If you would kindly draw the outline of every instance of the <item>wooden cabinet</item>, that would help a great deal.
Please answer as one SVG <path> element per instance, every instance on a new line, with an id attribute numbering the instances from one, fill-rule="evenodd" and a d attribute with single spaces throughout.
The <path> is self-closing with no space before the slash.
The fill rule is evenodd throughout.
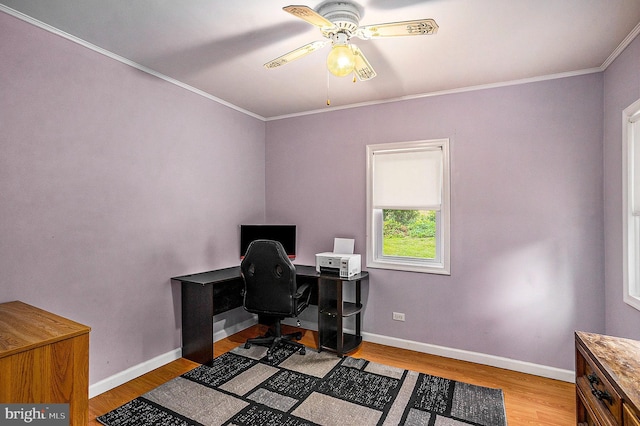
<path id="1" fill-rule="evenodd" d="M 363 272 L 350 278 L 342 278 L 338 276 L 324 275 L 320 276 L 318 282 L 318 320 L 319 350 L 325 349 L 336 352 L 338 356 L 342 356 L 358 348 L 362 344 L 361 326 L 362 306 L 361 295 L 361 280 L 368 280 L 368 272 Z M 355 300 L 351 302 L 345 301 L 344 294 L 346 286 L 355 286 Z M 354 333 L 345 333 L 344 328 L 344 321 L 349 318 L 353 318 L 354 324 Z"/>
<path id="2" fill-rule="evenodd" d="M 640 342 L 633 340 L 582 332 L 576 332 L 575 336 L 576 358 L 576 397 L 577 421 L 579 425 L 614 426 L 622 425 L 627 426 L 640 426 L 640 416 L 638 416 L 640 404 Z"/>
<path id="3" fill-rule="evenodd" d="M 0 403 L 29 403 L 40 404 L 69 403 L 70 425 L 87 425 L 88 418 L 89 327 L 18 301 L 0 304 L 0 383 Z"/>

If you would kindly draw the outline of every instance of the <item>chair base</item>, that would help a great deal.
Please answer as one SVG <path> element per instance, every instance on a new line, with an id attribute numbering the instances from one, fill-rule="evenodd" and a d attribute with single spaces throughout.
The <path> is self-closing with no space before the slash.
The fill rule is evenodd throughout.
<path id="1" fill-rule="evenodd" d="M 300 355 L 306 355 L 306 347 L 302 344 L 293 340 L 299 340 L 303 337 L 301 332 L 297 332 L 283 335 L 281 332 L 281 325 L 280 321 L 276 321 L 274 325 L 274 332 L 270 327 L 265 336 L 247 339 L 244 346 L 248 350 L 252 344 L 268 347 L 267 354 L 267 361 L 273 361 L 273 352 L 280 344 L 292 346 L 299 350 Z"/>

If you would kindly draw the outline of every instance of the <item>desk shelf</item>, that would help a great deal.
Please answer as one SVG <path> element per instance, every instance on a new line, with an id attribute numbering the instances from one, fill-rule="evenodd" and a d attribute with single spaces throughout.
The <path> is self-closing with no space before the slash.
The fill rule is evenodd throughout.
<path id="1" fill-rule="evenodd" d="M 337 343 L 339 339 L 342 339 L 342 352 L 343 354 L 351 352 L 358 348 L 362 342 L 362 336 L 357 336 L 353 334 L 347 333 L 339 333 L 338 334 L 336 330 L 324 333 L 324 340 L 320 340 L 319 344 L 321 349 L 330 350 L 328 351 L 337 352 Z"/>
<path id="2" fill-rule="evenodd" d="M 361 280 L 369 278 L 366 272 L 349 279 L 336 276 L 328 276 L 324 275 L 318 279 L 318 316 L 319 350 L 325 349 L 336 352 L 338 356 L 342 356 L 357 349 L 362 344 L 361 326 L 362 306 L 361 299 Z M 355 286 L 355 302 L 344 301 L 343 292 L 345 286 Z M 352 318 L 355 323 L 355 334 L 344 332 L 344 320 L 348 318 Z"/>
<path id="3" fill-rule="evenodd" d="M 350 302 L 343 302 L 342 315 L 344 318 L 352 316 L 358 314 L 362 311 L 362 305 Z M 337 306 L 333 306 L 331 307 L 323 307 L 320 313 L 326 315 L 333 317 L 339 316 Z"/>

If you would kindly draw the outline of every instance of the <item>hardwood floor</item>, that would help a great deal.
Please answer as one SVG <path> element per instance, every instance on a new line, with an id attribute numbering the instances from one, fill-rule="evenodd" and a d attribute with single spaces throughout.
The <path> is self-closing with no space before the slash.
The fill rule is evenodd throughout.
<path id="1" fill-rule="evenodd" d="M 563 426 L 576 424 L 575 409 L 575 388 L 574 384 L 467 362 L 455 360 L 367 342 L 363 342 L 361 348 L 349 355 L 358 358 L 364 358 L 376 362 L 483 386 L 501 388 L 504 393 L 508 426 L 533 425 Z M 89 400 L 89 426 L 100 425 L 96 417 L 109 411 L 173 378 L 178 376 L 197 366 L 194 362 L 181 358 Z M 263 330 L 258 325 L 216 342 L 214 346 L 214 355 L 218 356 L 244 343 L 247 338 L 262 334 Z M 302 343 L 312 348 L 317 348 L 317 333 L 305 330 Z M 289 332 L 284 326 L 283 332 Z"/>

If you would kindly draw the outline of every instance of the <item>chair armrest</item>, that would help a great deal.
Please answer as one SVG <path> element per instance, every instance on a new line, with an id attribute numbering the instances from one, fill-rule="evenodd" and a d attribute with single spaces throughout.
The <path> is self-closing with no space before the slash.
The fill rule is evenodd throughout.
<path id="1" fill-rule="evenodd" d="M 300 285 L 297 289 L 297 293 L 293 296 L 295 299 L 299 299 L 304 296 L 304 294 L 308 292 L 310 297 L 310 288 L 309 284 L 305 284 L 307 283 Z"/>

